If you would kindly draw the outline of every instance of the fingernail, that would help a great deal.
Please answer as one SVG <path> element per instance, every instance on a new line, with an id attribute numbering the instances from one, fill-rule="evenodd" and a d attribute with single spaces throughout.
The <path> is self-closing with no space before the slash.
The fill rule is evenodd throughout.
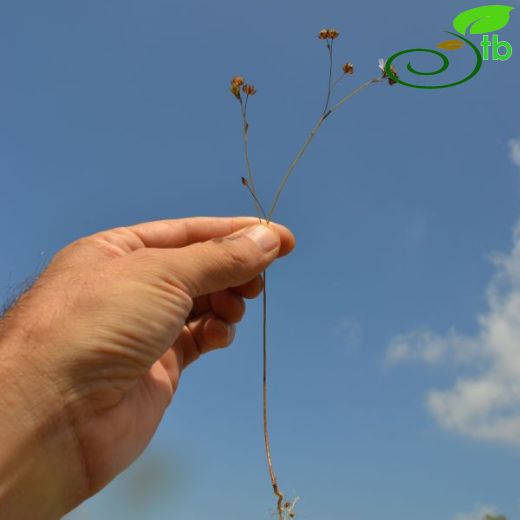
<path id="1" fill-rule="evenodd" d="M 258 225 L 246 231 L 246 235 L 254 241 L 263 251 L 268 252 L 274 249 L 278 246 L 279 242 L 279 238 L 278 233 L 271 229 L 265 225 Z"/>
<path id="2" fill-rule="evenodd" d="M 227 324 L 228 332 L 228 336 L 230 339 L 230 341 L 233 341 L 234 338 L 236 333 L 236 326 L 233 324 Z"/>

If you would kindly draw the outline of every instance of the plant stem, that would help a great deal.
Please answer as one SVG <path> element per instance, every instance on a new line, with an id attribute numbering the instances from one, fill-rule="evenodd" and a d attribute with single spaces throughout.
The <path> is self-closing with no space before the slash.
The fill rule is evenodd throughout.
<path id="1" fill-rule="evenodd" d="M 261 205 L 257 197 L 256 192 L 249 156 L 248 146 L 249 124 L 247 118 L 247 103 L 249 96 L 246 96 L 245 104 L 242 103 L 242 99 L 240 99 L 240 104 L 242 116 L 243 124 L 243 133 L 244 151 L 249 190 L 253 198 L 256 208 L 257 215 L 260 221 L 261 214 L 265 214 Z"/>
<path id="2" fill-rule="evenodd" d="M 281 194 L 289 178 L 297 164 L 305 152 L 307 148 L 312 141 L 321 126 L 327 117 L 336 111 L 348 100 L 372 84 L 380 81 L 385 78 L 378 76 L 364 83 L 345 96 L 331 108 L 326 112 L 322 114 L 303 145 L 290 165 L 275 193 L 273 203 L 268 213 L 268 221 L 270 221 L 278 203 Z"/>
<path id="3" fill-rule="evenodd" d="M 270 447 L 270 442 L 268 429 L 267 400 L 267 303 L 266 280 L 266 270 L 263 273 L 263 380 L 263 417 L 264 439 L 266 454 L 270 477 L 274 493 L 277 497 L 277 505 L 278 519 L 283 520 L 283 513 L 284 509 L 283 505 L 284 495 L 279 488 L 273 466 Z M 383 78 L 377 77 L 364 83 L 345 96 L 330 109 L 322 114 L 303 145 L 290 165 L 277 190 L 270 210 L 266 219 L 268 225 L 276 208 L 281 194 L 291 174 L 326 118 L 335 111 L 349 99 L 366 88 L 373 83 L 380 81 Z M 326 105 L 328 108 L 330 93 L 330 78 L 329 80 L 329 92 Z"/>
<path id="4" fill-rule="evenodd" d="M 332 83 L 331 88 L 331 95 L 337 85 L 338 84 L 341 82 L 346 75 L 344 72 L 341 76 L 340 76 Z"/>
<path id="5" fill-rule="evenodd" d="M 268 427 L 267 382 L 267 304 L 266 281 L 266 270 L 262 272 L 263 289 L 262 302 L 263 314 L 262 325 L 263 371 L 263 422 L 264 440 L 266 455 L 270 477 L 274 493 L 277 497 L 277 510 L 279 520 L 283 520 L 283 504 L 284 496 L 279 488 L 273 467 L 270 447 L 270 443 Z M 247 97 L 244 105 L 240 98 L 240 102 L 243 122 L 243 130 L 244 150 L 247 174 L 248 178 L 246 185 L 255 203 L 258 217 L 261 223 L 261 215 L 265 218 L 266 224 L 269 225 L 269 220 L 256 194 L 253 175 L 248 154 L 248 136 L 249 124 L 247 120 Z"/>
<path id="6" fill-rule="evenodd" d="M 328 87 L 326 101 L 323 113 L 324 114 L 326 113 L 329 105 L 331 93 L 332 70 L 333 66 L 333 39 L 331 39 L 330 42 L 327 42 L 327 47 L 329 54 L 329 66 L 328 83 Z"/>
<path id="7" fill-rule="evenodd" d="M 264 439 L 266 454 L 270 477 L 274 493 L 277 497 L 277 507 L 279 520 L 283 520 L 283 504 L 284 496 L 279 488 L 273 467 L 270 447 L 270 443 L 268 427 L 268 420 L 267 389 L 267 303 L 266 280 L 266 271 L 264 271 L 262 275 L 263 283 L 263 296 L 262 300 L 263 304 L 263 386 L 263 419 Z"/>
<path id="8" fill-rule="evenodd" d="M 267 225 L 269 225 L 280 198 L 282 192 L 290 176 L 326 118 L 341 107 L 349 99 L 372 84 L 381 81 L 384 77 L 376 77 L 364 83 L 345 96 L 329 110 L 329 106 L 332 89 L 340 81 L 341 77 L 331 87 L 332 73 L 332 42 L 329 46 L 329 71 L 328 88 L 325 109 L 306 140 L 291 163 L 275 193 L 272 205 L 267 216 L 257 196 L 248 151 L 248 138 L 249 124 L 247 118 L 247 106 L 248 96 L 244 102 L 240 99 L 243 124 L 243 133 L 244 151 L 247 175 L 247 181 L 246 185 L 255 203 L 258 218 L 261 223 L 261 216 L 264 216 Z M 262 382 L 264 442 L 268 467 L 273 491 L 277 498 L 277 506 L 278 520 L 284 520 L 284 511 L 288 510 L 284 502 L 284 495 L 279 488 L 272 461 L 268 424 L 267 377 L 267 306 L 266 269 L 262 274 L 263 287 L 262 304 L 263 313 L 262 326 L 263 373 Z"/>
<path id="9" fill-rule="evenodd" d="M 330 113 L 334 112 L 342 105 L 351 98 L 372 84 L 377 83 L 386 79 L 382 76 L 378 76 L 371 79 L 361 85 L 345 96 L 330 109 Z"/>
<path id="10" fill-rule="evenodd" d="M 270 221 L 278 203 L 281 194 L 292 172 L 300 159 L 303 155 L 308 146 L 313 139 L 325 119 L 330 113 L 330 111 L 321 115 L 317 123 L 312 130 L 310 134 L 302 147 L 290 165 L 277 190 L 275 194 L 273 203 L 269 211 L 268 216 L 268 220 Z"/>

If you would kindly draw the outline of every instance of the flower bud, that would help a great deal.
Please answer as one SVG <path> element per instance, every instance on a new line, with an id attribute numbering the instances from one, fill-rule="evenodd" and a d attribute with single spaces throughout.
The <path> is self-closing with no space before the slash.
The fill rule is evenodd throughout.
<path id="1" fill-rule="evenodd" d="M 245 94 L 249 96 L 250 95 L 254 95 L 256 92 L 256 90 L 254 86 L 249 84 L 244 84 L 246 85 L 243 85 L 242 89 Z"/>
<path id="2" fill-rule="evenodd" d="M 353 74 L 354 72 L 354 67 L 352 63 L 348 62 L 343 65 L 342 69 L 345 74 Z"/>

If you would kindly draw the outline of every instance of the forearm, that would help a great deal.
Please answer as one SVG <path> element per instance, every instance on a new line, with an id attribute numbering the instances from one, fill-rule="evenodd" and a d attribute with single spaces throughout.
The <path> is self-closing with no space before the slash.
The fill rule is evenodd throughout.
<path id="1" fill-rule="evenodd" d="M 22 344 L 24 338 L 6 333 L 5 328 L 0 341 L 0 518 L 21 520 L 38 518 L 43 520 L 59 518 L 85 498 L 86 488 L 81 472 L 80 451 L 63 403 L 51 389 L 53 385 L 45 380 L 45 369 L 31 357 L 31 346 Z"/>

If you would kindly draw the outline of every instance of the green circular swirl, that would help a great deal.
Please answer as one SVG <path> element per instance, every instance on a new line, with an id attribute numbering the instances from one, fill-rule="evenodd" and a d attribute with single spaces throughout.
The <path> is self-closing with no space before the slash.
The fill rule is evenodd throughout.
<path id="1" fill-rule="evenodd" d="M 407 69 L 412 73 L 418 75 L 435 75 L 441 73 L 448 68 L 449 64 L 449 59 L 442 53 L 438 51 L 430 49 L 422 49 L 411 49 L 407 51 L 402 52 L 413 52 L 420 51 L 425 52 L 432 53 L 439 56 L 443 61 L 443 65 L 438 69 L 432 72 L 423 72 L 415 70 L 409 61 L 407 65 Z"/>
<path id="2" fill-rule="evenodd" d="M 433 75 L 440 74 L 448 68 L 449 64 L 448 58 L 441 52 L 431 49 L 418 48 L 401 51 L 390 56 L 386 62 L 385 71 L 388 77 L 400 84 L 414 88 L 427 89 L 438 89 L 456 86 L 472 79 L 479 71 L 482 66 L 483 60 L 479 49 L 471 41 L 456 33 L 444 31 L 462 40 L 472 48 L 476 57 L 476 65 L 472 72 L 462 80 L 448 84 L 442 85 L 427 86 L 423 85 L 417 85 L 404 81 L 396 76 L 391 70 L 392 63 L 400 56 L 404 54 L 416 52 L 426 52 L 434 54 L 440 57 L 443 61 L 443 65 L 433 72 L 423 72 L 415 70 L 409 61 L 406 68 L 412 73 L 418 75 Z"/>

